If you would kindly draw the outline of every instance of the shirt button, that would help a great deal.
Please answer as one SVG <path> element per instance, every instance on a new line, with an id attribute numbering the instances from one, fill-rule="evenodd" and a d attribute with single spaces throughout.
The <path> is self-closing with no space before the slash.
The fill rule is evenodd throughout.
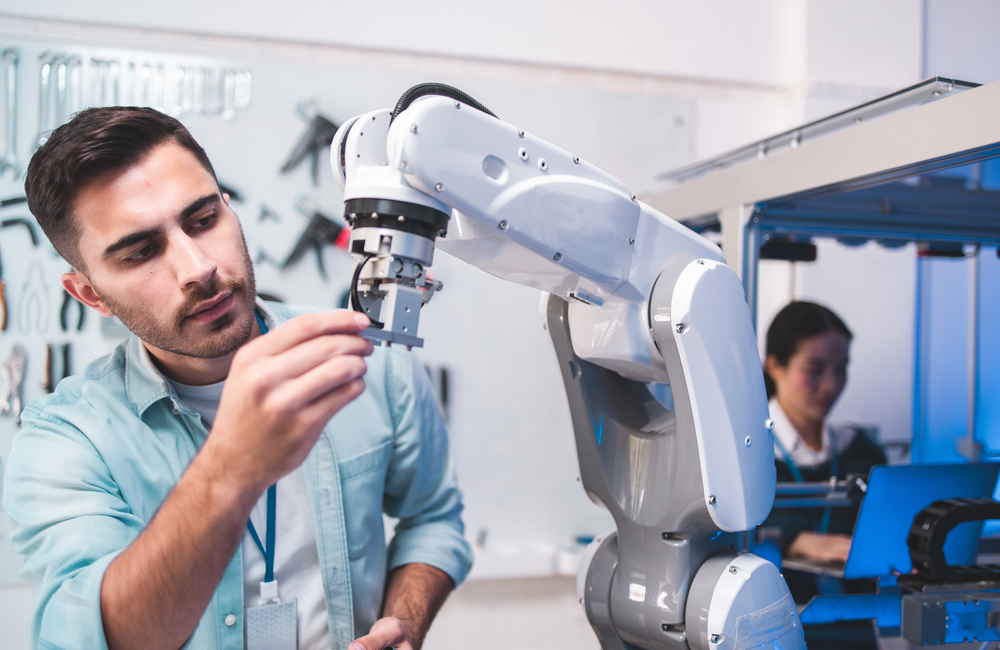
<path id="1" fill-rule="evenodd" d="M 175 415 L 178 415 L 180 411 L 177 405 L 175 404 L 174 404 L 172 409 L 172 413 Z"/>
<path id="2" fill-rule="evenodd" d="M 224 621 L 227 627 L 231 627 L 235 624 L 236 620 L 236 618 L 233 614 L 229 614 L 224 620 Z"/>

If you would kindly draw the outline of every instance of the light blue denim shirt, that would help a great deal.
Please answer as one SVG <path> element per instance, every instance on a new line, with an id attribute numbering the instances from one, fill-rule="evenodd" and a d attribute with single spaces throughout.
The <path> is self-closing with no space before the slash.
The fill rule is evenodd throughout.
<path id="1" fill-rule="evenodd" d="M 12 520 L 11 534 L 15 551 L 28 556 L 21 574 L 34 585 L 36 604 L 32 627 L 35 646 L 46 648 L 106 649 L 99 602 L 101 581 L 109 563 L 141 533 L 209 435 L 198 414 L 179 400 L 150 359 L 140 341 L 134 335 L 107 356 L 89 364 L 85 372 L 60 382 L 55 392 L 33 402 L 23 413 L 24 428 L 15 437 L 5 478 L 5 506 Z M 443 570 L 459 585 L 471 567 L 471 551 L 463 536 L 462 501 L 453 470 L 446 432 L 424 370 L 411 354 L 378 347 L 368 361 L 365 392 L 331 419 L 303 465 L 325 589 L 333 648 L 345 648 L 354 637 L 366 634 L 379 614 L 386 572 L 405 563 L 425 563 Z M 232 649 L 243 648 L 243 559 L 238 548 L 186 649 Z M 304 311 L 271 303 L 258 303 L 270 329 Z M 383 512 L 400 519 L 388 549 L 384 543 Z"/>

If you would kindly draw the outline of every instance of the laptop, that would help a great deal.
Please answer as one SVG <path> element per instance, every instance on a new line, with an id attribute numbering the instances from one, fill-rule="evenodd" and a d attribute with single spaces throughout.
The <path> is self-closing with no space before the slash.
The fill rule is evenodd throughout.
<path id="1" fill-rule="evenodd" d="M 871 471 L 854 530 L 847 561 L 843 563 L 791 558 L 782 560 L 782 567 L 850 579 L 879 577 L 897 573 L 909 573 L 912 568 L 906 539 L 915 516 L 932 502 L 949 498 L 992 497 L 1000 470 L 1000 463 L 977 463 L 973 464 L 934 464 L 874 467 Z M 946 559 L 950 565 L 974 564 L 984 522 L 967 522 L 956 527 L 948 534 L 944 548 Z"/>

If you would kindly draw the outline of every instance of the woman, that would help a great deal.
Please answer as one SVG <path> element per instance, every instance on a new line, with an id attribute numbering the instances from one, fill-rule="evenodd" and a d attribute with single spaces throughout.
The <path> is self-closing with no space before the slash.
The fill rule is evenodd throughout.
<path id="1" fill-rule="evenodd" d="M 842 480 L 849 474 L 867 474 L 873 465 L 886 463 L 885 454 L 860 428 L 849 426 L 830 426 L 826 417 L 845 387 L 852 334 L 841 319 L 828 308 L 811 302 L 795 301 L 783 308 L 773 320 L 767 332 L 764 372 L 771 416 L 774 423 L 774 447 L 778 482 L 813 482 L 829 480 L 833 475 Z M 781 527 L 781 551 L 784 556 L 846 562 L 851 536 L 858 509 L 842 507 L 821 509 L 774 509 L 763 527 Z M 804 602 L 817 591 L 810 576 L 793 576 L 785 573 L 797 602 Z"/>

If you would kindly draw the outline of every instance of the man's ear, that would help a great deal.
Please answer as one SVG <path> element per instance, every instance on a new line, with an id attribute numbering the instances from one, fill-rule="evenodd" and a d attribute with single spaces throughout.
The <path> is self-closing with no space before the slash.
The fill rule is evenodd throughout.
<path id="1" fill-rule="evenodd" d="M 230 197 L 228 193 L 224 192 L 223 191 L 222 196 L 222 197 L 227 207 L 231 206 L 230 205 Z"/>
<path id="2" fill-rule="evenodd" d="M 75 270 L 71 272 L 65 273 L 61 276 L 62 284 L 66 291 L 83 304 L 90 307 L 102 315 L 108 317 L 113 316 L 113 312 L 108 307 L 101 297 L 97 294 L 89 280 L 83 274 Z"/>

